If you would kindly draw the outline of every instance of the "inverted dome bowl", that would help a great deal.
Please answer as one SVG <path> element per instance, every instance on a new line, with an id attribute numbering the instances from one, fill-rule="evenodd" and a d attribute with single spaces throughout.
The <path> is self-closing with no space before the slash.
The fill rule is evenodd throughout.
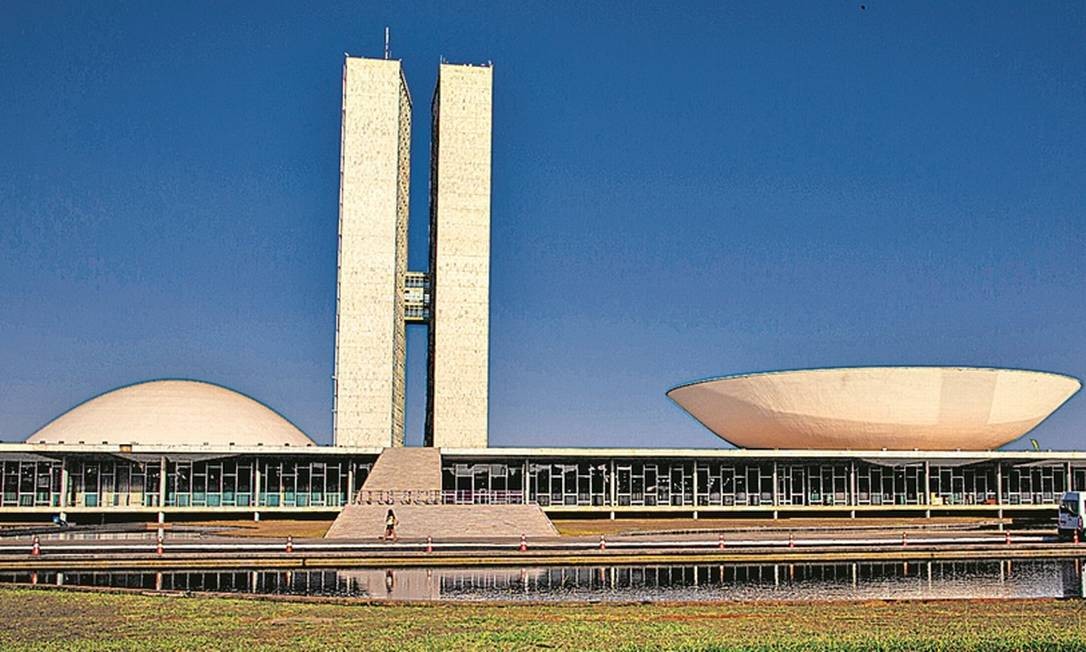
<path id="1" fill-rule="evenodd" d="M 858 367 L 769 372 L 723 377 L 681 385 L 666 392 L 669 397 L 719 437 L 739 447 L 766 449 L 933 450 L 994 450 L 1028 433 L 1081 388 L 1081 383 L 1073 377 L 1052 373 L 1012 369 L 957 367 Z"/>

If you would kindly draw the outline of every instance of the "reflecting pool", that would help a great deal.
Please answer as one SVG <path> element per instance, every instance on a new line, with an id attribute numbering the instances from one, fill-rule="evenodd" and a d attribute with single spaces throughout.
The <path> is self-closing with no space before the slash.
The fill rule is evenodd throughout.
<path id="1" fill-rule="evenodd" d="M 259 569 L 243 570 L 85 571 L 0 573 L 0 583 L 43 584 L 130 588 L 157 591 L 216 592 L 345 597 L 383 600 L 524 601 L 697 601 L 714 602 L 772 600 L 826 601 L 830 600 L 1014 598 L 1082 598 L 1086 593 L 1082 560 L 991 560 L 975 561 L 842 562 L 838 563 L 531 567 L 515 568 L 361 568 L 306 570 Z"/>

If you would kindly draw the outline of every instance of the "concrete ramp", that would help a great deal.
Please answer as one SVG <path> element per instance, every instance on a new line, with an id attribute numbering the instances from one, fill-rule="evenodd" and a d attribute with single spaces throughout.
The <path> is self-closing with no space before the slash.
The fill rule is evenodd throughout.
<path id="1" fill-rule="evenodd" d="M 442 486 L 440 449 L 427 447 L 397 447 L 385 448 L 375 463 L 362 488 L 363 491 L 376 492 L 439 492 Z"/>
<path id="2" fill-rule="evenodd" d="M 558 532 L 543 511 L 536 505 L 441 505 L 441 452 L 435 448 L 386 448 L 377 459 L 354 503 L 345 507 L 326 533 L 326 538 L 349 539 L 377 539 L 383 535 L 385 518 L 390 506 L 400 522 L 396 533 L 402 538 L 423 539 L 428 536 L 439 539 L 518 537 L 522 534 L 532 537 L 558 536 Z"/>
<path id="3" fill-rule="evenodd" d="M 435 540 L 473 538 L 518 537 L 522 534 L 531 537 L 547 537 L 558 536 L 558 532 L 541 508 L 536 505 L 442 505 L 398 504 L 391 506 L 400 522 L 397 531 L 400 538 L 423 539 L 431 535 Z M 356 505 L 346 506 L 326 533 L 325 538 L 350 539 L 376 539 L 383 535 L 385 518 L 390 505 Z"/>

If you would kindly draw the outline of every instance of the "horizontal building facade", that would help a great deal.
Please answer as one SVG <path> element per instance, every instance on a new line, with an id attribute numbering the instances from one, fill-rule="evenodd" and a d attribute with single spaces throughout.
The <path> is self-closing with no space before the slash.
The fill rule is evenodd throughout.
<path id="1" fill-rule="evenodd" d="M 1086 453 L 1080 452 L 901 452 L 596 449 L 442 449 L 442 491 L 401 497 L 363 490 L 364 483 L 381 451 L 377 448 L 203 447 L 99 446 L 0 444 L 0 515 L 30 517 L 59 514 L 76 521 L 88 514 L 204 514 L 337 512 L 349 502 L 531 503 L 540 505 L 549 515 L 614 517 L 626 514 L 704 516 L 747 513 L 767 516 L 818 514 L 849 516 L 885 513 L 925 516 L 933 513 L 992 514 L 1052 511 L 1066 490 L 1086 490 Z"/>

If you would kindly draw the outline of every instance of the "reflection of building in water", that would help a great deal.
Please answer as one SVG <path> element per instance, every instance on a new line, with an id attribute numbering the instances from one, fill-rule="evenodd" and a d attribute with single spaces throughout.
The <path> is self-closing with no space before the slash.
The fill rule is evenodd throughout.
<path id="1" fill-rule="evenodd" d="M 539 569 L 456 569 L 403 568 L 399 569 L 366 569 L 337 571 L 339 582 L 345 583 L 348 595 L 364 595 L 377 599 L 414 600 L 434 600 L 477 592 L 519 590 L 527 586 L 529 581 L 539 577 L 545 572 Z"/>
<path id="2" fill-rule="evenodd" d="M 1081 560 L 984 560 L 974 561 L 805 564 L 563 567 L 510 569 L 407 568 L 403 569 L 196 571 L 172 572 L 40 572 L 0 573 L 0 582 L 6 583 L 114 587 L 151 590 L 333 596 L 414 601 L 445 600 L 697 600 L 720 601 L 753 600 L 814 600 L 912 598 L 922 599 L 979 598 L 1086 597 L 1086 583 Z"/>
<path id="3" fill-rule="evenodd" d="M 1011 562 L 992 560 L 980 561 L 809 564 L 563 567 L 532 569 L 528 571 L 464 570 L 440 571 L 438 583 L 442 599 L 492 597 L 499 593 L 510 597 L 519 592 L 533 599 L 703 599 L 722 600 L 795 599 L 872 599 L 901 597 L 922 598 L 1083 596 L 1079 584 L 1070 585 L 1066 575 L 1075 573 L 1074 562 Z"/>
<path id="4" fill-rule="evenodd" d="M 519 569 L 459 569 L 440 572 L 441 597 L 454 598 L 461 594 L 468 595 L 481 592 L 500 593 L 528 593 L 531 589 L 547 571 L 540 568 L 523 568 Z"/>
<path id="5" fill-rule="evenodd" d="M 1060 565 L 1060 576 L 1062 587 L 1062 595 L 1065 597 L 1079 597 L 1086 598 L 1086 573 L 1084 573 L 1083 560 L 1077 559 L 1072 562 L 1068 562 Z"/>
<path id="6" fill-rule="evenodd" d="M 342 571 L 336 571 L 338 581 L 345 584 L 348 595 L 362 595 L 377 599 L 420 600 L 435 600 L 440 598 L 440 590 L 434 580 L 432 569 L 418 568 L 405 568 L 401 569 L 365 569 Z"/>

